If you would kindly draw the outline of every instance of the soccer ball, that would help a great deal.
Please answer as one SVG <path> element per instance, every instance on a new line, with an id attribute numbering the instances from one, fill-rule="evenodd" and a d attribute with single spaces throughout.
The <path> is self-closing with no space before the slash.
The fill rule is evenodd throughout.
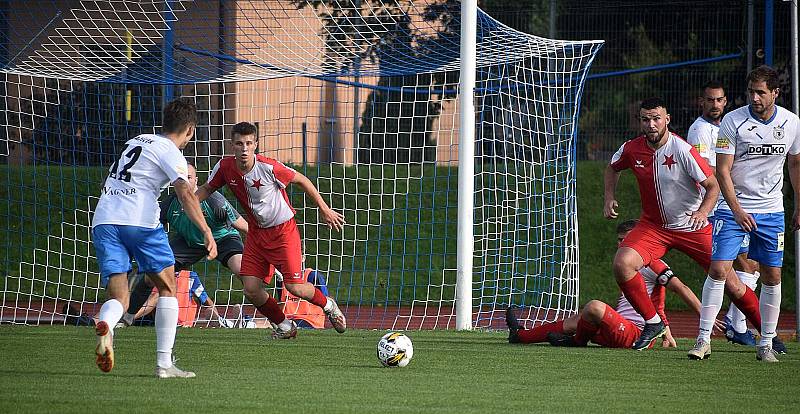
<path id="1" fill-rule="evenodd" d="M 413 356 L 413 346 L 409 337 L 401 333 L 395 332 L 390 332 L 383 336 L 377 344 L 377 356 L 383 366 L 390 367 L 404 367 L 409 363 Z"/>

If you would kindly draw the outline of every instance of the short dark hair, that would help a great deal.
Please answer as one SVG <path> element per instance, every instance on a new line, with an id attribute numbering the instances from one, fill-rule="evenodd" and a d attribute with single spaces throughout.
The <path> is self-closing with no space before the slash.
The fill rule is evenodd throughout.
<path id="1" fill-rule="evenodd" d="M 165 133 L 175 133 L 183 131 L 188 127 L 197 125 L 197 119 L 196 106 L 191 100 L 184 98 L 179 98 L 169 102 L 163 109 L 162 131 Z"/>
<path id="2" fill-rule="evenodd" d="M 762 81 L 766 83 L 767 88 L 772 91 L 779 87 L 779 79 L 778 72 L 772 68 L 766 65 L 762 65 L 752 70 L 748 75 L 746 80 L 748 84 L 752 82 L 758 82 Z"/>
<path id="3" fill-rule="evenodd" d="M 232 137 L 238 134 L 239 136 L 256 135 L 257 133 L 257 128 L 252 124 L 248 122 L 239 122 L 233 126 L 232 131 Z"/>
<path id="4" fill-rule="evenodd" d="M 616 229 L 617 234 L 625 233 L 630 231 L 638 224 L 638 220 L 636 219 L 630 219 L 632 220 L 627 220 L 618 224 L 617 228 Z"/>
<path id="5" fill-rule="evenodd" d="M 659 107 L 662 107 L 666 109 L 666 105 L 661 97 L 650 97 L 642 100 L 640 105 L 640 109 L 650 110 L 655 109 Z"/>
<path id="6" fill-rule="evenodd" d="M 704 93 L 706 89 L 722 89 L 725 93 L 725 89 L 723 85 L 720 81 L 713 79 L 712 79 L 703 84 L 700 90 L 701 97 Z"/>

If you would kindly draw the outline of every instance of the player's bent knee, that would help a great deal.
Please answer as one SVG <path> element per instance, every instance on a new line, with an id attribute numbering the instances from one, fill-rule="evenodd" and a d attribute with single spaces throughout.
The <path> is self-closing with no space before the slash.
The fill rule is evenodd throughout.
<path id="1" fill-rule="evenodd" d="M 242 254 L 235 254 L 237 255 L 233 255 L 229 260 L 228 258 L 227 266 L 231 272 L 239 276 L 241 272 L 241 268 Z"/>
<path id="2" fill-rule="evenodd" d="M 713 261 L 710 266 L 708 273 L 709 277 L 716 280 L 726 280 L 729 272 L 732 272 L 732 266 L 730 262 L 723 262 Z"/>
<path id="3" fill-rule="evenodd" d="M 606 305 L 604 302 L 597 300 L 591 300 L 585 305 L 582 313 L 582 317 L 587 321 L 596 323 L 602 320 L 604 316 L 606 309 Z"/>

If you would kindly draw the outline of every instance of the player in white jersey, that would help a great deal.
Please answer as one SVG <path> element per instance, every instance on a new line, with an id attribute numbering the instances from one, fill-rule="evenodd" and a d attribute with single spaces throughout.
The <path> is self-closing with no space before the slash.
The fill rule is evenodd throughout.
<path id="1" fill-rule="evenodd" d="M 531 329 L 523 329 L 510 308 L 506 313 L 506 321 L 509 331 L 509 342 L 527 344 L 547 341 L 556 346 L 586 346 L 589 341 L 605 347 L 614 348 L 630 348 L 639 336 L 644 325 L 645 321 L 627 300 L 624 295 L 620 295 L 616 308 L 598 300 L 591 300 L 582 308 L 578 315 L 554 322 L 546 323 Z M 665 288 L 679 295 L 684 302 L 693 310 L 699 313 L 701 303 L 696 296 L 678 277 L 662 271 L 667 277 L 660 277 L 656 271 L 649 267 L 643 267 L 640 271 L 644 279 L 646 288 L 651 300 L 662 318 L 666 321 L 664 310 L 665 296 Z M 629 220 L 617 225 L 617 241 L 619 246 L 636 224 L 637 220 Z M 667 348 L 677 346 L 668 327 L 662 341 L 662 347 Z M 653 264 L 664 268 L 665 264 L 659 260 Z"/>
<path id="2" fill-rule="evenodd" d="M 712 80 L 707 82 L 701 87 L 698 103 L 703 113 L 693 122 L 688 131 L 687 140 L 708 163 L 712 170 L 716 167 L 716 155 L 715 148 L 721 121 L 727 101 L 725 90 L 720 81 Z M 745 293 L 743 287 L 739 286 L 737 279 L 754 291 L 757 287 L 758 267 L 756 262 L 747 258 L 747 248 L 749 244 L 749 238 L 745 238 L 739 253 L 734 263 L 737 278 L 726 279 L 727 284 L 726 289 L 733 290 L 736 296 L 740 296 Z M 731 303 L 725 318 L 726 322 L 725 336 L 731 342 L 744 345 L 755 346 L 755 338 L 752 332 L 747 329 L 746 318 L 734 303 Z M 709 221 L 713 224 L 714 209 L 709 216 Z"/>
<path id="3" fill-rule="evenodd" d="M 695 345 L 688 355 L 690 359 L 702 359 L 710 354 L 710 325 L 721 307 L 723 285 L 745 235 L 750 235 L 749 256 L 759 262 L 762 285 L 760 297 L 761 335 L 756 354 L 757 361 L 777 362 L 772 341 L 776 334 L 781 298 L 781 271 L 784 245 L 783 167 L 787 158 L 795 200 L 800 202 L 800 121 L 796 115 L 774 104 L 779 93 L 778 72 L 766 66 L 761 66 L 748 73 L 747 90 L 749 105 L 733 111 L 723 118 L 716 145 L 717 161 L 716 172 L 724 199 L 720 204 L 715 215 L 711 267 L 703 289 L 699 336 Z M 795 230 L 798 226 L 798 210 L 796 205 L 791 225 Z"/>
<path id="4" fill-rule="evenodd" d="M 177 196 L 190 218 L 203 233 L 209 259 L 216 257 L 216 244 L 203 216 L 197 199 L 187 179 L 187 162 L 180 151 L 185 147 L 194 134 L 197 121 L 195 104 L 184 100 L 173 100 L 164 107 L 162 135 L 144 134 L 127 141 L 123 147 L 120 157 L 109 169 L 92 221 L 92 239 L 100 269 L 101 285 L 106 288 L 108 299 L 100 309 L 96 326 L 97 345 L 95 350 L 97 366 L 104 372 L 110 372 L 114 365 L 113 329 L 129 305 L 129 295 L 127 275 L 131 268 L 131 258 L 135 258 L 139 271 L 146 273 L 159 290 L 156 321 L 157 357 L 156 376 L 160 378 L 181 377 L 195 377 L 194 373 L 181 370 L 174 365 L 172 355 L 179 310 L 174 272 L 174 258 L 165 233 L 159 221 L 159 206 L 157 200 L 162 190 L 170 183 L 174 185 Z"/>

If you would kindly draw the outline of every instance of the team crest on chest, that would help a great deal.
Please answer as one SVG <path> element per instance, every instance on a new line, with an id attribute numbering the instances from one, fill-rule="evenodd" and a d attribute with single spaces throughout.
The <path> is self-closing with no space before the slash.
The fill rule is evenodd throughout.
<path id="1" fill-rule="evenodd" d="M 773 136 L 776 140 L 780 140 L 784 138 L 785 134 L 784 128 L 782 127 L 774 127 L 773 132 Z"/>
<path id="2" fill-rule="evenodd" d="M 661 164 L 667 166 L 670 171 L 672 167 L 672 166 L 678 162 L 674 161 L 674 156 L 672 155 L 666 155 L 665 158 L 664 162 Z"/>
<path id="3" fill-rule="evenodd" d="M 253 182 L 251 185 L 251 187 L 257 189 L 255 190 L 260 190 L 261 187 L 265 185 L 261 183 L 261 179 L 256 179 L 258 180 L 253 180 Z"/>

